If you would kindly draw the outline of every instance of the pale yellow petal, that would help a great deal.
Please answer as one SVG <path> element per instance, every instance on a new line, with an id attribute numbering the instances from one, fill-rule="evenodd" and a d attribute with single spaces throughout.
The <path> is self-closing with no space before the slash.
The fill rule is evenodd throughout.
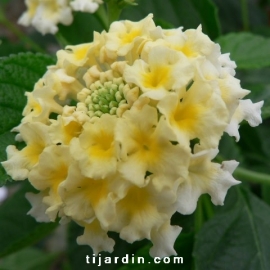
<path id="1" fill-rule="evenodd" d="M 98 179 L 96 180 L 83 176 L 80 172 L 78 165 L 75 164 L 71 165 L 67 179 L 60 185 L 59 190 L 60 195 L 64 203 L 64 213 L 68 216 L 74 219 L 83 221 L 89 223 L 97 217 L 103 228 L 108 227 L 113 222 L 116 217 L 115 210 L 115 203 L 124 196 L 127 185 L 119 175 L 104 179 Z"/>
<path id="2" fill-rule="evenodd" d="M 96 220 L 89 224 L 79 222 L 80 225 L 84 227 L 84 234 L 78 237 L 76 242 L 80 245 L 89 245 L 93 250 L 93 252 L 96 256 L 99 252 L 103 251 L 112 252 L 115 243 L 113 239 L 109 238 L 106 231 L 101 228 L 99 222 Z"/>
<path id="3" fill-rule="evenodd" d="M 168 95 L 157 105 L 162 114 L 164 114 L 168 122 L 177 136 L 180 144 L 185 141 L 189 141 L 196 138 L 200 140 L 200 143 L 206 147 L 214 148 L 218 146 L 219 141 L 228 123 L 228 112 L 222 99 L 214 90 L 210 84 L 200 81 L 195 81 L 185 94 L 183 96 L 179 97 L 175 94 Z"/>
<path id="4" fill-rule="evenodd" d="M 121 157 L 125 157 L 119 166 L 119 170 L 123 175 L 123 176 L 134 184 L 140 186 L 144 186 L 147 180 L 146 175 L 150 173 L 157 177 L 165 175 L 169 179 L 176 180 L 181 174 L 182 178 L 187 172 L 186 170 L 190 154 L 188 146 L 177 145 L 173 145 L 171 141 L 175 140 L 175 136 L 162 117 L 158 123 L 158 117 L 157 110 L 149 105 L 145 105 L 140 112 L 134 109 L 133 109 L 125 113 L 122 119 L 119 119 L 116 128 L 116 140 L 120 143 L 122 151 Z"/>
<path id="5" fill-rule="evenodd" d="M 78 139 L 74 139 L 71 143 L 71 152 L 74 157 L 79 163 L 82 173 L 86 176 L 92 178 L 104 178 L 115 173 L 117 169 L 117 145 L 114 139 L 114 131 L 117 118 L 114 116 L 106 114 L 102 114 L 101 118 L 97 118 L 94 122 L 88 122 L 83 126 L 83 130 L 81 134 Z"/>
<path id="6" fill-rule="evenodd" d="M 211 149 L 213 150 L 206 150 L 198 152 L 193 155 L 189 168 L 189 174 L 187 178 L 181 183 L 178 189 L 178 207 L 177 211 L 183 214 L 190 214 L 194 212 L 196 208 L 198 199 L 202 194 L 207 193 L 211 196 L 212 202 L 217 205 L 222 205 L 224 201 L 227 192 L 230 187 L 234 185 L 241 183 L 234 179 L 232 175 L 233 172 L 239 163 L 235 161 L 227 161 L 220 164 L 211 162 L 211 161 L 217 153 L 217 150 Z"/>
<path id="7" fill-rule="evenodd" d="M 32 207 L 27 213 L 29 215 L 30 215 L 35 218 L 37 222 L 50 222 L 50 221 L 49 217 L 45 214 L 46 208 L 47 210 L 47 205 L 42 202 L 43 198 L 46 193 L 47 192 L 41 192 L 36 194 L 34 193 L 29 192 L 25 194 L 26 199 L 29 201 Z"/>
<path id="8" fill-rule="evenodd" d="M 15 180 L 23 180 L 28 177 L 29 171 L 38 163 L 40 154 L 42 153 L 45 147 L 51 144 L 51 140 L 48 134 L 48 126 L 38 122 L 32 122 L 30 123 L 25 123 L 20 126 L 20 134 L 23 140 L 25 141 L 26 145 L 22 150 L 18 151 L 15 146 L 8 146 L 7 149 L 8 156 L 8 160 L 1 163 L 9 175 Z"/>
<path id="9" fill-rule="evenodd" d="M 192 79 L 193 75 L 193 71 L 191 66 L 186 57 L 182 54 L 163 46 L 156 46 L 149 52 L 148 61 L 146 62 L 140 59 L 136 60 L 132 66 L 127 66 L 124 72 L 124 78 L 127 82 L 132 83 L 140 87 L 144 95 L 153 99 L 158 100 L 162 99 L 170 91 L 178 92 L 179 89 L 184 86 Z"/>
<path id="10" fill-rule="evenodd" d="M 153 257 L 160 257 L 158 258 L 168 257 L 172 255 L 177 255 L 177 254 L 173 247 L 176 239 L 180 233 L 182 229 L 181 227 L 177 226 L 171 226 L 169 222 L 165 222 L 160 228 L 156 229 L 151 232 L 151 240 L 153 244 L 153 246 L 150 250 L 150 255 Z"/>

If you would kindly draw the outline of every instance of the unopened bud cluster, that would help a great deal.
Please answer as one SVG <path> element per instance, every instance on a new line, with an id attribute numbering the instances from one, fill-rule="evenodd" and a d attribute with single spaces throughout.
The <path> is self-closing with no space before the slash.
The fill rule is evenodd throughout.
<path id="1" fill-rule="evenodd" d="M 107 113 L 112 115 L 116 115 L 117 108 L 124 104 L 128 104 L 126 100 L 123 93 L 123 89 L 125 85 L 122 78 L 116 78 L 112 81 L 106 82 L 103 84 L 99 81 L 97 81 L 90 86 L 90 95 L 86 98 L 85 103 L 87 104 L 89 112 L 88 113 L 90 117 L 95 116 L 100 117 L 102 114 Z"/>

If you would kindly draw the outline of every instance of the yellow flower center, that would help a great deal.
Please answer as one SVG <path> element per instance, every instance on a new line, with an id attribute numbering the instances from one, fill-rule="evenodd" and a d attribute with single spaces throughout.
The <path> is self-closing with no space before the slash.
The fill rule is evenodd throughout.
<path id="1" fill-rule="evenodd" d="M 149 195 L 146 189 L 140 188 L 136 186 L 132 186 L 129 190 L 125 198 L 120 201 L 119 203 L 119 207 L 126 210 L 129 215 L 131 216 L 138 212 L 139 212 L 148 207 L 149 207 Z"/>
<path id="2" fill-rule="evenodd" d="M 45 147 L 45 144 L 35 142 L 28 145 L 22 150 L 23 154 L 28 158 L 31 165 L 35 165 L 38 162 L 40 154 L 42 153 Z"/>
<path id="3" fill-rule="evenodd" d="M 197 105 L 183 106 L 182 102 L 181 104 L 180 102 L 173 114 L 172 119 L 179 127 L 180 128 L 189 131 L 191 131 L 196 125 L 197 120 L 199 117 L 201 109 L 199 105 L 195 106 Z"/>
<path id="4" fill-rule="evenodd" d="M 145 73 L 143 76 L 143 85 L 147 88 L 159 88 L 159 87 L 164 85 L 168 80 L 168 79 L 170 72 L 170 68 L 171 67 L 163 65 L 165 66 L 159 66 L 152 69 L 149 73 Z"/>
<path id="5" fill-rule="evenodd" d="M 126 44 L 130 43 L 137 37 L 141 35 L 141 30 L 137 28 L 135 28 L 133 29 L 122 37 L 121 40 L 122 44 Z"/>
<path id="6" fill-rule="evenodd" d="M 85 58 L 89 48 L 89 45 L 85 45 L 87 46 L 77 49 L 79 50 L 74 51 L 74 56 L 76 59 L 77 60 L 81 60 Z"/>
<path id="7" fill-rule="evenodd" d="M 111 157 L 113 154 L 113 150 L 114 148 L 112 147 L 114 142 L 114 135 L 113 133 L 109 133 L 103 130 L 100 130 L 100 132 L 94 136 L 92 145 L 89 149 L 89 152 L 90 156 L 93 156 L 101 158 Z"/>

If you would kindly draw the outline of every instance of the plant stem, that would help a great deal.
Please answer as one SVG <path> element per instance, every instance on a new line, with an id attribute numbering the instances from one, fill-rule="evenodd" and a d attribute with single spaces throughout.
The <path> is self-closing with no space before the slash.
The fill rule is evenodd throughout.
<path id="1" fill-rule="evenodd" d="M 248 169 L 241 167 L 237 167 L 233 174 L 237 179 L 254 183 L 265 184 L 270 185 L 270 174 L 263 173 L 252 171 Z M 225 160 L 222 156 L 218 155 L 215 158 L 216 161 L 220 163 Z"/>
<path id="2" fill-rule="evenodd" d="M 241 11 L 243 26 L 244 31 L 249 31 L 249 18 L 248 5 L 247 0 L 241 0 Z"/>
<path id="3" fill-rule="evenodd" d="M 70 45 L 70 44 L 59 31 L 55 34 L 55 37 L 59 45 L 63 48 L 64 48 L 68 45 Z"/>
<path id="4" fill-rule="evenodd" d="M 100 5 L 98 9 L 94 14 L 106 31 L 107 30 L 109 29 L 109 25 L 108 16 L 105 9 L 104 4 L 102 5 Z"/>
<path id="5" fill-rule="evenodd" d="M 256 172 L 243 168 L 240 167 L 236 169 L 234 173 L 235 178 L 240 180 L 245 181 L 262 184 L 265 184 L 270 185 L 270 176 L 269 174 Z"/>
<path id="6" fill-rule="evenodd" d="M 202 198 L 200 198 L 197 203 L 197 207 L 195 213 L 195 221 L 194 225 L 195 229 L 195 233 L 199 232 L 199 231 L 202 226 L 204 221 L 203 212 Z"/>
<path id="7" fill-rule="evenodd" d="M 122 9 L 113 1 L 109 1 L 108 0 L 107 5 L 108 21 L 109 25 L 113 22 L 118 20 L 120 16 Z"/>
<path id="8" fill-rule="evenodd" d="M 211 203 L 210 198 L 209 196 L 203 195 L 203 199 L 202 197 L 203 203 L 203 207 L 205 211 L 205 213 L 207 220 L 208 220 L 214 216 L 213 204 Z"/>
<path id="9" fill-rule="evenodd" d="M 40 52 L 44 53 L 45 51 L 37 44 L 29 38 L 16 26 L 7 19 L 4 13 L 0 7 L 0 23 L 2 24 L 8 29 L 21 40 L 25 43 L 27 44 L 35 50 L 39 52 Z"/>

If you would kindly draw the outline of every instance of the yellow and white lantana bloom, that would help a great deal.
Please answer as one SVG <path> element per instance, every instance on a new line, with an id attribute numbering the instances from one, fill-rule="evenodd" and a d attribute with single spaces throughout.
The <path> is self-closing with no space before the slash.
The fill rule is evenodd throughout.
<path id="1" fill-rule="evenodd" d="M 18 23 L 24 26 L 32 26 L 43 35 L 48 33 L 55 34 L 58 30 L 58 24 L 69 25 L 72 23 L 73 19 L 72 11 L 78 11 L 92 13 L 96 12 L 99 7 L 99 5 L 103 3 L 102 0 L 45 0 L 25 0 L 25 4 L 28 9 L 19 17 Z"/>
<path id="2" fill-rule="evenodd" d="M 63 221 L 72 220 L 84 228 L 84 234 L 78 237 L 78 244 L 89 244 L 96 254 L 101 251 L 113 251 L 114 242 L 107 234 L 110 230 L 119 233 L 120 237 L 130 243 L 146 238 L 152 241 L 151 256 L 161 257 L 175 255 L 174 243 L 181 230 L 180 226 L 171 226 L 170 221 L 173 213 L 190 214 L 195 211 L 200 194 L 208 193 L 214 205 L 222 205 L 228 189 L 239 182 L 231 175 L 239 163 L 233 160 L 217 163 L 212 160 L 217 156 L 220 139 L 225 132 L 239 140 L 238 128 L 241 121 L 246 119 L 252 127 L 261 123 L 261 108 L 264 102 L 252 103 L 249 99 L 241 100 L 250 92 L 241 88 L 238 80 L 234 78 L 236 65 L 227 54 L 221 54 L 219 45 L 214 43 L 202 32 L 201 28 L 184 31 L 180 28 L 165 30 L 155 25 L 151 14 L 139 22 L 123 21 L 114 22 L 108 32 L 95 33 L 93 42 L 74 46 L 58 51 L 56 64 L 49 67 L 44 76 L 36 84 L 32 93 L 26 93 L 28 100 L 20 125 L 13 130 L 18 132 L 17 138 L 24 141 L 26 145 L 20 152 L 13 145 L 7 148 L 8 160 L 2 163 L 8 174 L 15 180 L 27 179 L 40 193 L 26 195 L 34 208 L 29 213 L 40 221 L 48 220 L 53 221 L 58 217 Z M 75 0 L 73 6 L 79 4 L 84 2 Z"/>

